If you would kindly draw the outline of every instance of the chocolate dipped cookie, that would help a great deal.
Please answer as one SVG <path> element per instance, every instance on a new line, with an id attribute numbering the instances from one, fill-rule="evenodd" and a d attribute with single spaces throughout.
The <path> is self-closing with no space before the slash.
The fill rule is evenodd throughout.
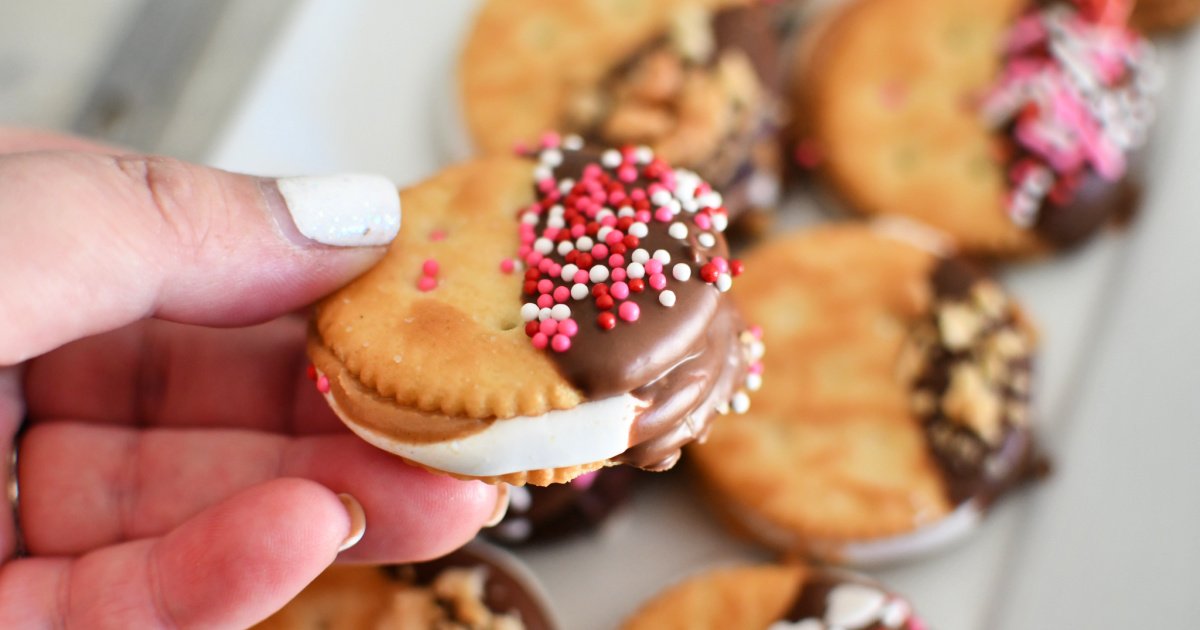
<path id="1" fill-rule="evenodd" d="M 464 479 L 539 485 L 562 482 L 604 466 L 623 463 L 654 471 L 672 467 L 685 443 L 704 436 L 713 415 L 748 407 L 745 383 L 760 347 L 725 294 L 743 267 L 730 258 L 722 232 L 728 221 L 720 196 L 691 171 L 672 168 L 648 150 L 582 152 L 576 136 L 527 155 L 488 158 L 455 167 L 400 193 L 406 225 L 378 266 L 318 304 L 308 346 L 318 386 L 339 416 L 361 437 L 418 465 Z"/>
<path id="2" fill-rule="evenodd" d="M 411 630 L 554 630 L 558 628 L 539 584 L 514 557 L 477 541 L 443 558 L 419 564 L 376 566 L 332 566 L 319 576 L 284 608 L 254 627 L 258 630 L 357 630 L 379 628 L 399 628 Z"/>
<path id="3" fill-rule="evenodd" d="M 925 630 L 927 626 L 904 597 L 888 591 L 873 579 L 844 571 L 816 568 L 799 565 L 762 565 L 734 567 L 716 570 L 692 577 L 666 590 L 647 603 L 622 626 L 622 630 Z"/>
<path id="4" fill-rule="evenodd" d="M 1156 34 L 1181 30 L 1192 25 L 1200 15 L 1200 0 L 1136 0 L 1130 20 L 1132 26 L 1142 32 Z"/>
<path id="5" fill-rule="evenodd" d="M 778 197 L 783 153 L 777 133 L 784 121 L 780 56 L 788 19 L 788 4 L 750 0 L 650 0 L 643 2 L 555 2 L 551 0 L 491 0 L 480 9 L 462 54 L 458 89 L 469 137 L 480 153 L 508 152 L 516 144 L 535 142 L 545 128 L 581 135 L 592 146 L 646 145 L 668 162 L 693 170 L 726 194 L 726 206 L 735 218 L 745 208 L 773 209 Z"/>
<path id="6" fill-rule="evenodd" d="M 596 530 L 629 500 L 637 480 L 645 474 L 631 467 L 618 466 L 604 468 L 581 475 L 567 483 L 544 486 L 514 486 L 510 488 L 510 500 L 508 509 L 502 520 L 494 526 L 481 531 L 480 535 L 505 546 L 535 545 L 557 541 Z"/>
<path id="7" fill-rule="evenodd" d="M 763 360 L 771 376 L 756 394 L 754 408 L 742 417 L 715 424 L 708 441 L 691 449 L 691 461 L 714 505 L 735 529 L 778 549 L 803 553 L 831 562 L 866 565 L 911 558 L 959 539 L 974 529 L 996 498 L 1040 471 L 1030 426 L 1030 392 L 1035 333 L 1018 306 L 998 285 L 959 260 L 940 256 L 886 231 L 861 224 L 841 224 L 769 241 L 747 255 L 748 268 L 733 295 L 747 316 L 760 323 L 774 350 Z"/>
<path id="8" fill-rule="evenodd" d="M 857 0 L 826 15 L 801 47 L 792 98 L 796 110 L 797 157 L 852 210 L 866 214 L 902 216 L 921 221 L 954 237 L 967 255 L 1010 259 L 1078 246 L 1111 221 L 1129 216 L 1139 198 L 1134 161 L 1146 138 L 1154 110 L 1151 98 L 1160 79 L 1152 47 L 1126 27 L 1128 5 L 1120 2 L 1065 2 L 1031 3 L 1026 0 Z"/>

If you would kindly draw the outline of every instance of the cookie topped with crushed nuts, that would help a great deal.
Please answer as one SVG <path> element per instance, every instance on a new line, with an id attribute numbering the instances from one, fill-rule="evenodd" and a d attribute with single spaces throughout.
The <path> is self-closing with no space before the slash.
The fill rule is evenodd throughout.
<path id="1" fill-rule="evenodd" d="M 690 447 L 690 458 L 723 515 L 735 528 L 774 547 L 805 553 L 830 561 L 864 565 L 912 557 L 948 543 L 971 531 L 999 495 L 1028 478 L 1034 468 L 1029 398 L 1036 335 L 1015 301 L 992 281 L 961 262 L 941 256 L 866 223 L 823 227 L 767 242 L 746 254 L 747 270 L 731 293 L 744 313 L 760 323 L 773 348 L 762 360 L 770 377 L 755 394 L 755 404 L 745 415 L 716 422 L 706 443 Z"/>

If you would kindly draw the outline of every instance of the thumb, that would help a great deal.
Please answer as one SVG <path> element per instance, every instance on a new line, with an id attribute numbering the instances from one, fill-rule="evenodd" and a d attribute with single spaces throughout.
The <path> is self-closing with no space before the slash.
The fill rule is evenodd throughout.
<path id="1" fill-rule="evenodd" d="M 382 177 L 365 175 L 272 179 L 243 176 L 166 158 L 70 152 L 45 152 L 0 155 L 0 348 L 0 365 L 16 363 L 78 338 L 117 328 L 150 315 L 184 323 L 223 326 L 244 325 L 264 321 L 316 300 L 365 271 L 379 259 L 400 228 L 400 203 L 396 188 Z"/>

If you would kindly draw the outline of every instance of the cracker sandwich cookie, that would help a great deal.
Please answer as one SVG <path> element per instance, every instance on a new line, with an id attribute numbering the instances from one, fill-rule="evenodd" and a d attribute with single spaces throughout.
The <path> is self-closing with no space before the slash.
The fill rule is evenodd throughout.
<path id="1" fill-rule="evenodd" d="M 789 4 L 746 0 L 647 0 L 643 2 L 557 2 L 553 0 L 491 0 L 482 6 L 462 54 L 458 89 L 469 136 L 479 152 L 507 152 L 514 144 L 536 141 L 543 128 L 581 134 L 589 144 L 608 146 L 647 145 L 668 162 L 694 170 L 726 195 L 726 205 L 734 216 L 749 207 L 768 209 L 777 204 L 782 151 L 777 132 L 783 122 L 782 76 L 779 57 Z"/>
<path id="2" fill-rule="evenodd" d="M 559 483 L 603 466 L 624 463 L 651 470 L 671 468 L 685 443 L 704 436 L 714 414 L 749 406 L 744 385 L 761 343 L 752 337 L 725 293 L 743 266 L 730 258 L 722 232 L 728 222 L 718 194 L 691 171 L 673 169 L 647 149 L 582 153 L 580 138 L 548 136 L 544 148 L 531 155 L 487 158 L 452 168 L 400 193 L 406 224 L 379 265 L 318 304 L 308 346 L 318 387 L 345 423 L 364 439 L 421 466 L 461 478 L 518 485 Z"/>
<path id="3" fill-rule="evenodd" d="M 738 566 L 715 570 L 688 579 L 668 589 L 646 604 L 622 625 L 622 630 L 925 630 L 927 626 L 914 612 L 909 602 L 868 577 L 839 570 L 822 569 L 796 565 Z"/>
<path id="4" fill-rule="evenodd" d="M 1133 27 L 1143 32 L 1154 34 L 1179 30 L 1191 26 L 1200 15 L 1200 0 L 1136 0 L 1130 20 Z"/>
<path id="5" fill-rule="evenodd" d="M 629 500 L 637 480 L 647 473 L 625 466 L 604 468 L 581 475 L 567 483 L 544 486 L 511 486 L 508 511 L 497 525 L 480 531 L 480 535 L 506 546 L 534 545 L 553 542 L 594 531 Z"/>
<path id="6" fill-rule="evenodd" d="M 383 628 L 414 630 L 555 630 L 559 627 L 553 617 L 543 591 L 530 572 L 512 556 L 486 544 L 474 542 L 443 558 L 419 564 L 378 566 L 332 566 L 319 576 L 284 608 L 256 626 L 254 630 L 357 630 Z"/>
<path id="7" fill-rule="evenodd" d="M 1155 110 L 1150 98 L 1160 79 L 1151 46 L 1127 28 L 1118 2 L 1030 3 L 1025 0 L 858 0 L 826 16 L 801 48 L 795 94 L 799 162 L 811 167 L 851 209 L 870 215 L 900 215 L 920 221 L 953 235 L 967 254 L 997 258 L 1035 255 L 1080 244 L 1105 225 L 1132 212 L 1139 193 L 1130 173 L 1130 160 L 1144 143 Z"/>
<path id="8" fill-rule="evenodd" d="M 996 284 L 955 259 L 944 258 L 865 224 L 842 224 L 769 241 L 747 255 L 748 269 L 733 292 L 740 308 L 761 325 L 774 350 L 763 360 L 772 376 L 756 394 L 754 407 L 744 416 L 715 424 L 707 442 L 692 449 L 690 457 L 714 503 L 733 527 L 774 547 L 845 564 L 868 565 L 910 558 L 958 539 L 973 529 L 997 496 L 1039 471 L 1029 426 L 1031 371 L 1036 335 L 1016 304 Z"/>

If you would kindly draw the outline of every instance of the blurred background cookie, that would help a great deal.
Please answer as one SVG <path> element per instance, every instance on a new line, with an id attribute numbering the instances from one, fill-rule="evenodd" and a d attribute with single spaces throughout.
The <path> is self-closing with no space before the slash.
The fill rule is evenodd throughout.
<path id="1" fill-rule="evenodd" d="M 582 153 L 581 138 L 548 136 L 541 151 L 526 157 L 493 157 L 455 167 L 401 193 L 405 224 L 381 264 L 318 304 L 308 344 L 318 388 L 349 427 L 369 442 L 434 471 L 496 483 L 561 483 L 606 465 L 625 463 L 655 471 L 672 467 L 683 444 L 705 434 L 712 415 L 742 408 L 753 340 L 726 294 L 742 267 L 730 258 L 722 233 L 728 221 L 716 192 L 692 172 L 672 168 L 647 149 Z"/>
<path id="2" fill-rule="evenodd" d="M 927 626 L 915 613 L 907 600 L 889 591 L 872 579 L 848 572 L 795 565 L 737 566 L 715 570 L 692 577 L 666 590 L 644 605 L 622 626 L 622 630 L 801 630 L 925 630 Z"/>
<path id="3" fill-rule="evenodd" d="M 504 517 L 496 526 L 480 531 L 481 535 L 495 542 L 508 546 L 534 545 L 557 541 L 596 530 L 616 511 L 627 503 L 639 478 L 646 474 L 630 467 L 618 466 L 605 468 L 583 474 L 567 483 L 547 486 L 514 486 L 510 488 L 510 504 Z"/>
<path id="4" fill-rule="evenodd" d="M 358 630 L 380 628 L 415 630 L 557 630 L 558 626 L 540 586 L 530 572 L 512 556 L 498 549 L 476 541 L 445 557 L 427 563 L 381 566 L 332 566 L 319 576 L 283 609 L 256 626 L 255 630 Z"/>
<path id="5" fill-rule="evenodd" d="M 605 146 L 646 145 L 667 161 L 695 171 L 725 194 L 725 205 L 734 218 L 746 208 L 774 208 L 778 199 L 783 152 L 777 134 L 784 121 L 780 56 L 791 3 L 750 0 L 656 0 L 641 2 L 556 2 L 552 0 L 494 0 L 483 5 L 476 19 L 460 60 L 458 89 L 469 135 L 478 152 L 507 152 L 517 143 L 534 143 L 545 128 L 580 134 L 590 144 Z"/>
<path id="6" fill-rule="evenodd" d="M 1143 32 L 1153 34 L 1180 30 L 1193 24 L 1200 13 L 1200 1 L 1194 0 L 1136 0 L 1130 20 L 1132 26 Z"/>
<path id="7" fill-rule="evenodd" d="M 1036 470 L 1029 420 L 1034 333 L 1017 306 L 995 283 L 958 261 L 935 254 L 859 223 L 820 228 L 767 242 L 748 254 L 748 270 L 733 295 L 747 316 L 760 323 L 773 351 L 763 358 L 767 375 L 749 413 L 715 423 L 707 442 L 690 448 L 691 460 L 714 504 L 735 528 L 775 548 L 805 552 L 829 561 L 863 565 L 910 558 L 960 539 L 975 527 L 991 502 Z"/>
<path id="8" fill-rule="evenodd" d="M 858 0 L 828 14 L 801 49 L 793 95 L 798 159 L 815 171 L 852 210 L 871 215 L 901 215 L 924 222 L 953 236 L 968 254 L 989 257 L 1025 256 L 1074 246 L 1132 210 L 1139 196 L 1131 165 L 1144 141 L 1155 109 L 1150 99 L 1160 79 L 1151 47 L 1125 26 L 1127 4 L 1113 2 L 1032 4 L 1023 0 L 987 0 L 965 3 L 952 0 Z"/>

